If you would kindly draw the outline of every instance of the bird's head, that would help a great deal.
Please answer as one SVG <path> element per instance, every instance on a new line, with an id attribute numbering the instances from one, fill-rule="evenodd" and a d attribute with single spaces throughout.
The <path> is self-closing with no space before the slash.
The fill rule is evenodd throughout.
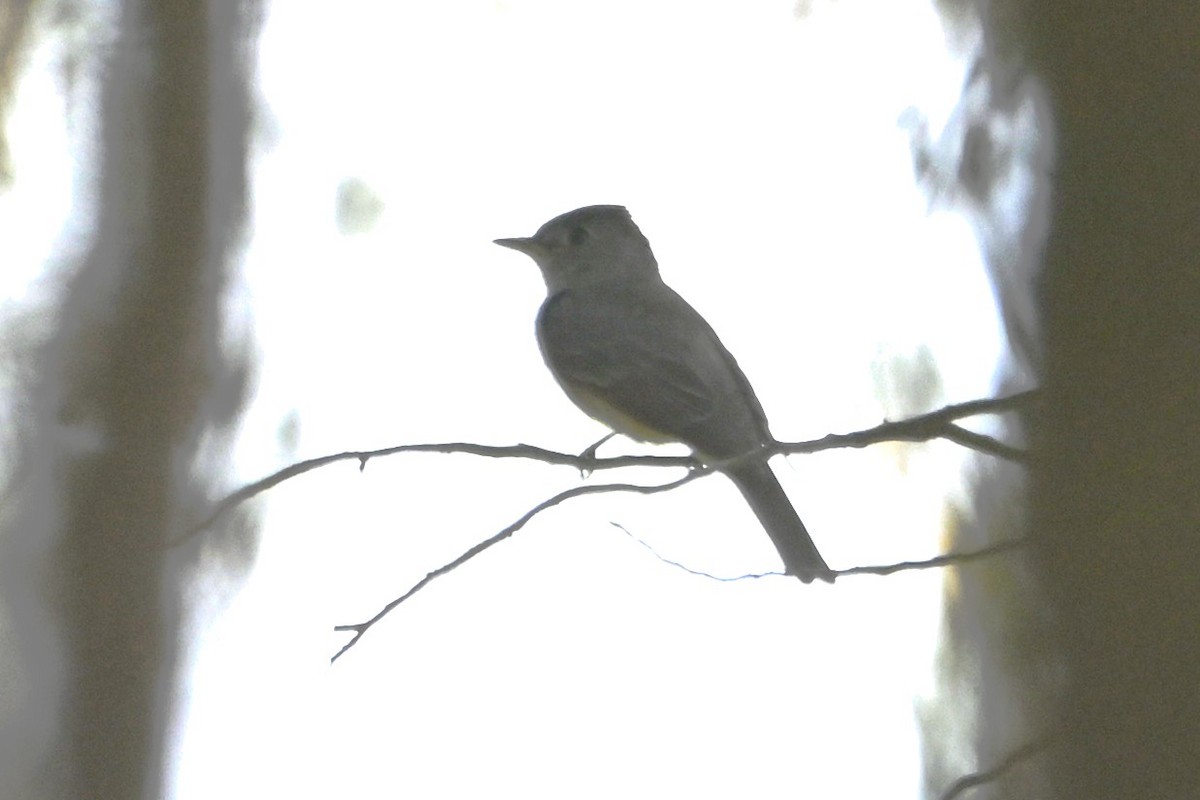
<path id="1" fill-rule="evenodd" d="M 494 243 L 525 253 L 537 263 L 552 294 L 563 289 L 615 281 L 626 282 L 640 278 L 658 278 L 658 267 L 649 244 L 624 207 L 612 205 L 598 205 L 577 209 L 558 216 L 543 225 L 533 237 L 498 239 Z"/>

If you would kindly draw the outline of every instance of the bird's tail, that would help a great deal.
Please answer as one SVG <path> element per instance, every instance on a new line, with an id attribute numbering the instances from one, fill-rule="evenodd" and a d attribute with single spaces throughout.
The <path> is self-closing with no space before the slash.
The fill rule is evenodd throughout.
<path id="1" fill-rule="evenodd" d="M 722 467 L 722 471 L 732 480 L 745 498 L 773 542 L 784 563 L 786 572 L 806 583 L 818 579 L 833 583 L 834 576 L 819 552 L 781 485 L 765 459 L 757 458 L 745 458 Z"/>

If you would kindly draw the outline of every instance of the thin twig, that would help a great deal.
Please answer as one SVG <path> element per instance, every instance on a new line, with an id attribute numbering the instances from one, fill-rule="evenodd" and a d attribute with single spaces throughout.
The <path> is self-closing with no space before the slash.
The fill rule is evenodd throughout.
<path id="1" fill-rule="evenodd" d="M 993 544 L 975 551 L 944 554 L 926 560 L 902 562 L 886 565 L 861 566 L 831 571 L 835 578 L 856 575 L 888 575 L 899 572 L 954 566 L 997 555 L 1014 550 L 1026 544 L 1026 539 L 1016 538 Z M 722 582 L 731 582 L 769 577 L 794 577 L 778 571 L 730 576 L 720 576 L 692 568 L 664 556 L 657 552 L 654 547 L 618 523 L 612 524 L 650 552 L 658 560 L 690 574 Z"/>
<path id="2" fill-rule="evenodd" d="M 1001 442 L 993 437 L 968 430 L 956 424 L 948 423 L 945 427 L 945 432 L 942 437 L 961 445 L 980 452 L 1018 463 L 1027 463 L 1029 459 L 1026 451 Z"/>
<path id="3" fill-rule="evenodd" d="M 952 783 L 942 795 L 940 800 L 954 800 L 968 790 L 993 781 L 1018 765 L 1041 752 L 1046 746 L 1050 740 L 1050 736 L 1044 736 L 1019 747 L 990 769 L 962 776 Z"/>
<path id="4" fill-rule="evenodd" d="M 352 631 L 355 635 L 330 659 L 333 663 L 358 642 L 368 629 L 435 579 L 452 571 L 494 545 L 510 537 L 540 513 L 575 497 L 612 492 L 628 492 L 644 494 L 653 494 L 674 489 L 709 473 L 709 469 L 695 469 L 680 479 L 665 484 L 650 486 L 620 483 L 576 487 L 559 493 L 535 506 L 511 524 L 497 533 L 472 547 L 453 560 L 428 573 L 406 592 L 388 603 L 371 618 L 359 623 L 334 626 L 334 631 Z"/>
<path id="5" fill-rule="evenodd" d="M 919 570 L 959 565 L 973 561 L 994 556 L 1020 548 L 1026 544 L 1025 538 L 1015 538 L 996 543 L 973 551 L 944 554 L 924 560 L 900 562 L 887 565 L 859 566 L 833 571 L 836 577 L 855 575 L 876 575 L 883 576 L 904 571 Z"/>
<path id="6" fill-rule="evenodd" d="M 622 531 L 637 543 L 650 552 L 655 558 L 663 563 L 681 570 L 689 574 L 721 582 L 732 582 L 770 577 L 785 577 L 786 573 L 775 571 L 760 573 L 751 573 L 735 576 L 720 576 L 690 567 L 680 562 L 668 558 L 660 554 L 654 547 L 644 540 L 638 537 L 621 524 L 614 522 L 609 523 Z"/>

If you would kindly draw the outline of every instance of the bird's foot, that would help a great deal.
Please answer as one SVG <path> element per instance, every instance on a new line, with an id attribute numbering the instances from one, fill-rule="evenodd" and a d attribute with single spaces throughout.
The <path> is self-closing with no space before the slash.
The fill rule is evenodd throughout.
<path id="1" fill-rule="evenodd" d="M 788 574 L 792 574 L 805 584 L 809 584 L 816 580 L 832 584 L 836 581 L 837 573 L 827 567 L 823 569 L 809 569 Z"/>
<path id="2" fill-rule="evenodd" d="M 591 461 L 597 459 L 597 449 L 617 434 L 614 432 L 610 432 L 602 438 L 591 445 L 579 454 L 579 458 Z M 581 477 L 585 479 L 590 476 L 592 470 L 585 468 L 580 468 Z"/>

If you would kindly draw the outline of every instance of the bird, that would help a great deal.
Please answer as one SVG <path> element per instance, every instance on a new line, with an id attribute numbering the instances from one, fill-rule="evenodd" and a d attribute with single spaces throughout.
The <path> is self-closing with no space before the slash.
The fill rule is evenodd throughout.
<path id="1" fill-rule="evenodd" d="M 593 205 L 566 212 L 543 224 L 533 236 L 495 239 L 495 244 L 529 255 L 540 269 L 548 292 L 536 318 L 536 336 L 544 361 L 567 396 L 580 409 L 615 432 L 645 443 L 682 442 L 700 462 L 727 476 L 739 490 L 773 542 L 787 573 L 808 584 L 817 579 L 833 583 L 834 577 L 768 463 L 769 447 L 775 443 L 760 402 L 741 368 L 703 316 L 663 281 L 649 242 L 623 205 Z"/>

